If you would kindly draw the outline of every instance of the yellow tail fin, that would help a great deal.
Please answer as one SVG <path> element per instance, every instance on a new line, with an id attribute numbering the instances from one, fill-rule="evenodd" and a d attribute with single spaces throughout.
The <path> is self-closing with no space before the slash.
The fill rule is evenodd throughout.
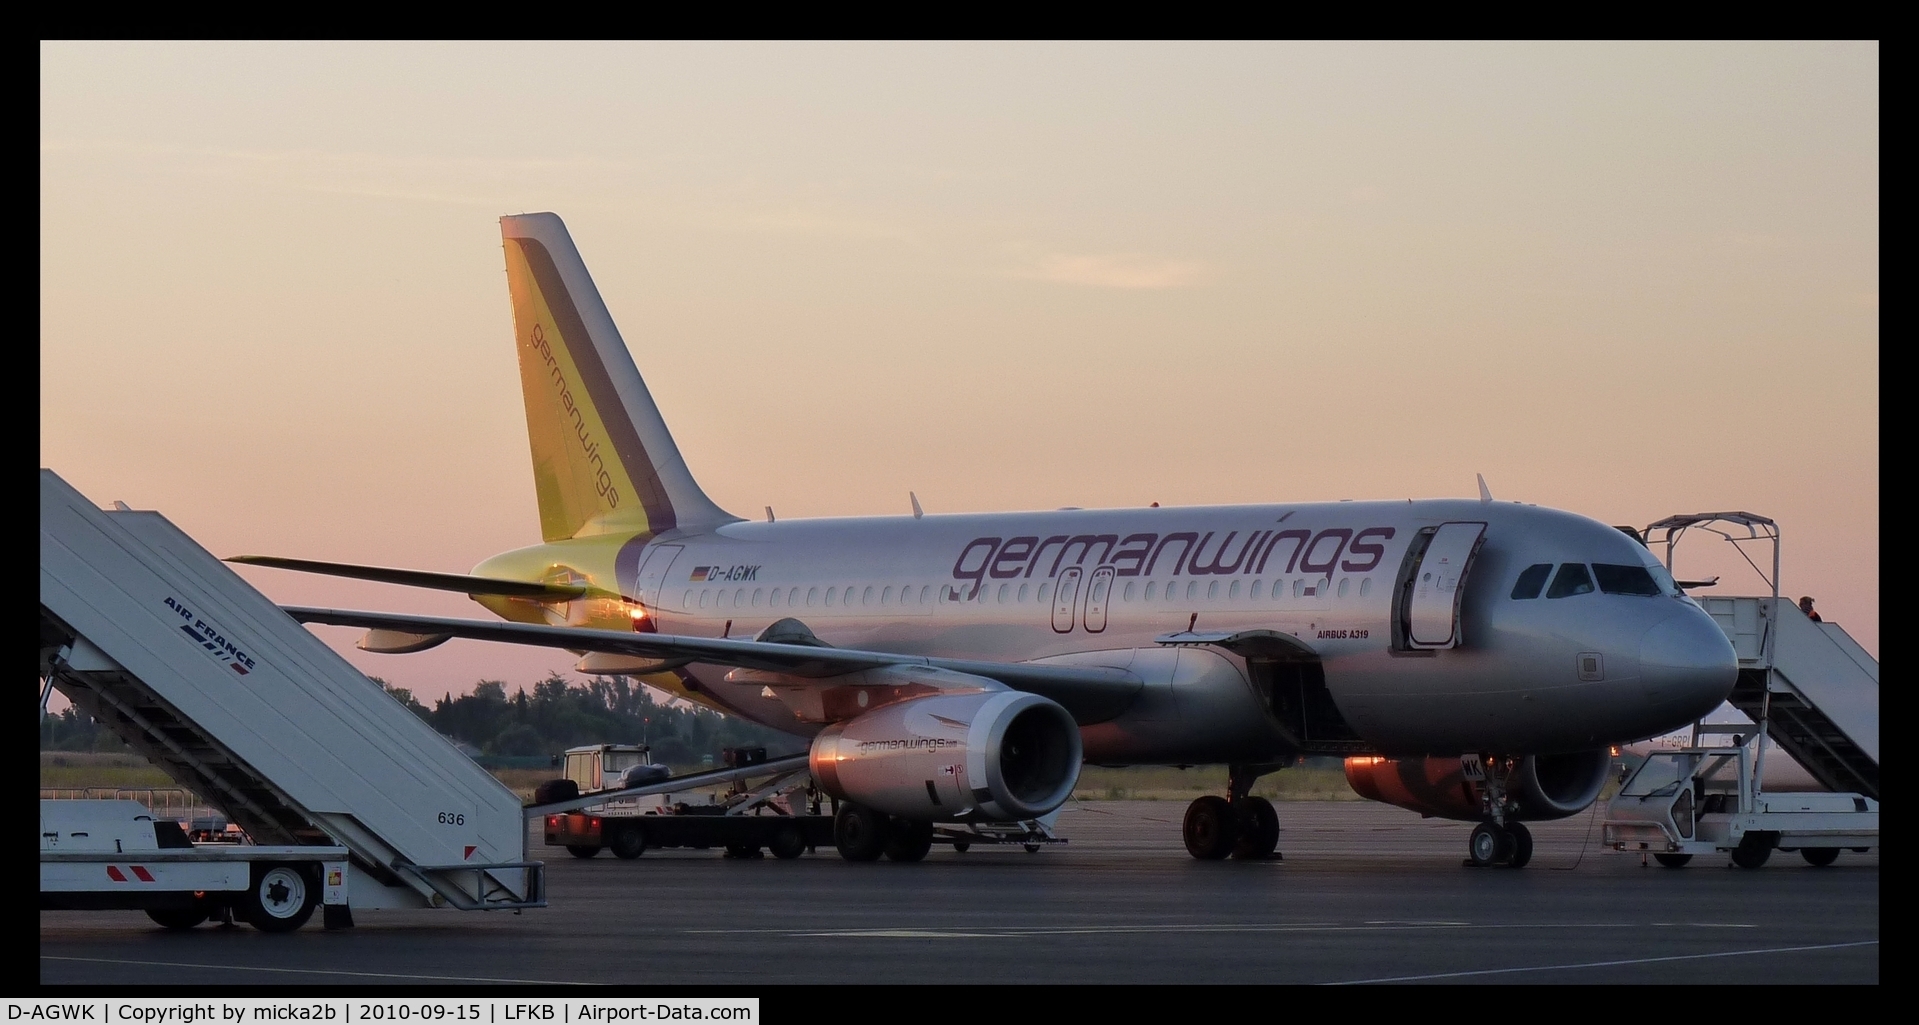
<path id="1" fill-rule="evenodd" d="M 519 361 L 543 537 L 548 541 L 599 533 L 637 531 L 659 534 L 676 528 L 700 529 L 739 519 L 716 507 L 693 480 L 560 217 L 548 212 L 501 218 Z"/>

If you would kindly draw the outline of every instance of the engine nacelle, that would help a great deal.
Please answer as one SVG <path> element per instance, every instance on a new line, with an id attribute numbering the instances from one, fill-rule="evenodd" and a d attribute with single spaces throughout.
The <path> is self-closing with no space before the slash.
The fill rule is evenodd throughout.
<path id="1" fill-rule="evenodd" d="M 1475 821 L 1484 817 L 1481 782 L 1468 778 L 1458 757 L 1390 758 L 1368 756 L 1346 758 L 1345 773 L 1350 786 L 1362 797 L 1417 811 L 1424 815 Z M 1573 815 L 1590 806 L 1603 788 L 1611 767 L 1610 751 L 1603 749 L 1591 752 L 1523 757 L 1507 784 L 1507 795 L 1516 807 L 1508 815 L 1519 820 L 1549 820 Z"/>
<path id="2" fill-rule="evenodd" d="M 1020 821 L 1046 815 L 1065 803 L 1077 781 L 1083 756 L 1077 723 L 1059 704 L 1038 695 L 1002 690 L 959 694 L 937 694 L 905 700 L 832 725 L 816 736 L 809 755 L 812 774 L 826 793 L 884 812 L 920 821 Z"/>

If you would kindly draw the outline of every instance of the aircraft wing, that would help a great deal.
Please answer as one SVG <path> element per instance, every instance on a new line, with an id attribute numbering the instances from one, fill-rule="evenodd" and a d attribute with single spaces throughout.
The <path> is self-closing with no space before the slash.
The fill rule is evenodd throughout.
<path id="1" fill-rule="evenodd" d="M 300 622 L 384 630 L 429 637 L 451 637 L 661 659 L 683 664 L 692 662 L 768 671 L 821 680 L 863 670 L 900 666 L 923 666 L 986 677 L 1013 689 L 1038 694 L 1058 702 L 1083 725 L 1112 719 L 1129 705 L 1143 687 L 1143 681 L 1128 670 L 1110 667 L 973 660 L 907 655 L 826 646 L 796 621 L 783 621 L 762 634 L 792 638 L 795 642 L 701 637 L 305 607 L 282 606 L 287 613 Z"/>

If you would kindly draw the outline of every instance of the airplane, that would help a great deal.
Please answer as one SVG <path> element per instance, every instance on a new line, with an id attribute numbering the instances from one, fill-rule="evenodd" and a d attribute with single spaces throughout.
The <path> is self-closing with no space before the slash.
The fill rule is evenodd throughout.
<path id="1" fill-rule="evenodd" d="M 1082 765 L 1227 765 L 1226 791 L 1192 801 L 1181 827 L 1188 853 L 1199 859 L 1274 857 L 1280 822 L 1271 802 L 1249 795 L 1256 780 L 1310 755 L 1338 755 L 1361 796 L 1470 823 L 1469 863 L 1523 867 L 1533 847 L 1525 822 L 1571 816 L 1592 804 L 1608 776 L 1612 747 L 1675 730 L 1721 705 L 1737 676 L 1731 642 L 1634 534 L 1570 512 L 1493 499 L 1481 478 L 1479 498 L 928 514 L 852 517 L 751 521 L 720 509 L 694 480 L 561 218 L 534 212 L 500 219 L 543 541 L 450 574 L 261 556 L 230 561 L 466 593 L 500 621 L 288 606 L 299 621 L 364 628 L 362 650 L 405 654 L 458 638 L 570 649 L 584 674 L 631 674 L 673 695 L 807 739 L 813 780 L 836 801 L 836 846 L 849 861 L 923 859 L 938 824 L 1047 823 L 1072 793 Z"/>

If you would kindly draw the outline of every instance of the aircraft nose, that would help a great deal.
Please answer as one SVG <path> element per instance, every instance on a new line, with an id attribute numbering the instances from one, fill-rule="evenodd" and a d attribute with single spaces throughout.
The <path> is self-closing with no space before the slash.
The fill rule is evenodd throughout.
<path id="1" fill-rule="evenodd" d="M 1685 707 L 1688 719 L 1704 715 L 1726 700 L 1737 678 L 1737 657 L 1729 640 L 1711 617 L 1694 608 L 1680 609 L 1648 631 L 1642 639 L 1640 651 L 1641 677 L 1649 695 L 1662 704 Z"/>

